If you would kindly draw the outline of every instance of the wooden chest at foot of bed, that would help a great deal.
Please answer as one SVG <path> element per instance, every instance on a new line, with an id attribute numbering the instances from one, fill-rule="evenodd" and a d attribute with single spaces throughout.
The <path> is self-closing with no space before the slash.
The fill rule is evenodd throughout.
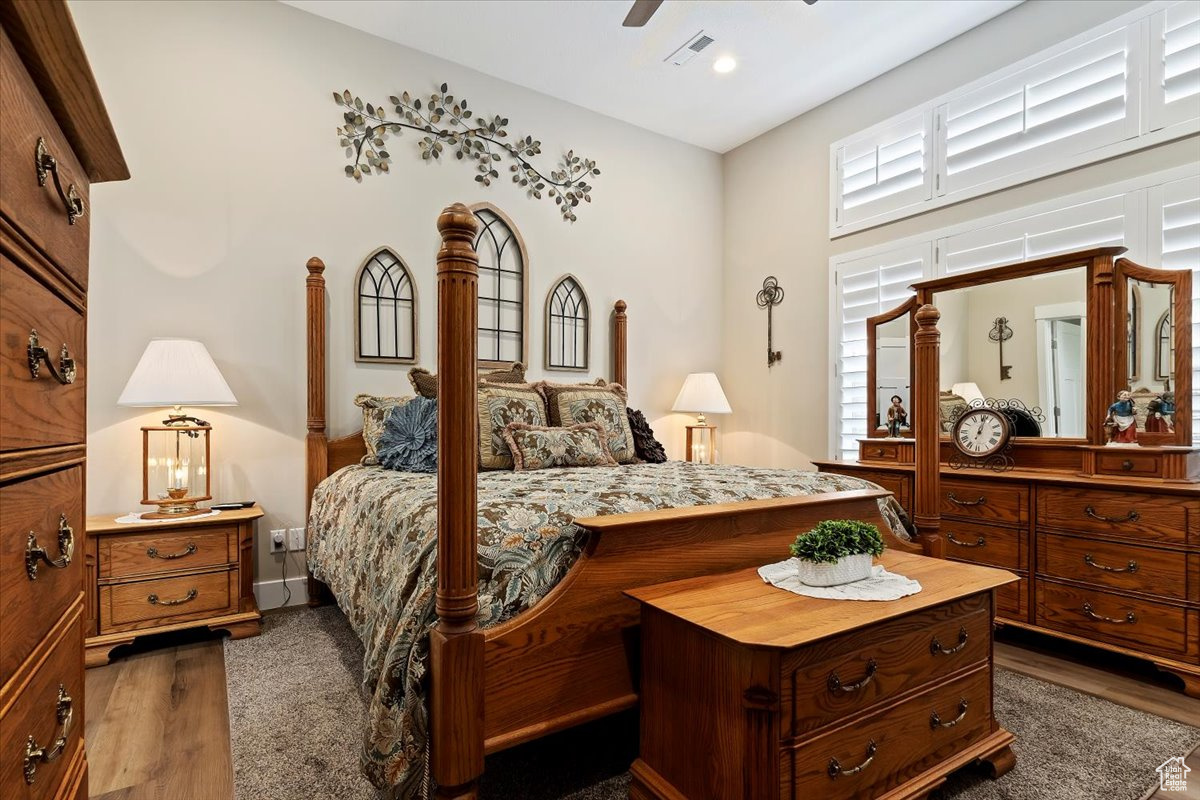
<path id="1" fill-rule="evenodd" d="M 666 800 L 742 797 L 766 800 L 832 800 L 863 797 L 922 798 L 950 773 L 972 762 L 984 761 L 996 777 L 1013 766 L 1012 737 L 994 718 L 992 700 L 993 667 L 991 634 L 996 589 L 1017 580 L 1006 571 L 887 551 L 880 561 L 890 570 L 920 581 L 920 593 L 889 602 L 844 602 L 803 597 L 766 585 L 754 570 L 684 580 L 628 592 L 642 603 L 641 753 L 632 770 L 631 799 Z"/>

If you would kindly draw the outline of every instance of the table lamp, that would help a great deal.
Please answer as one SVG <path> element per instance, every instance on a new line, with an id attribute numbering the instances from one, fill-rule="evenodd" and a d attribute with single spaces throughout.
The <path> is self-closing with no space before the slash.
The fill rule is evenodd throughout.
<path id="1" fill-rule="evenodd" d="M 715 373 L 689 373 L 672 407 L 672 411 L 698 413 L 696 425 L 687 425 L 685 453 L 687 462 L 716 463 L 716 426 L 707 424 L 705 413 L 731 413 L 731 408 Z"/>
<path id="2" fill-rule="evenodd" d="M 210 424 L 183 412 L 182 406 L 234 406 L 238 402 L 202 342 L 180 339 L 154 339 L 149 343 L 119 398 L 117 405 L 127 407 L 173 407 L 161 426 L 142 427 L 143 451 L 142 505 L 158 506 L 158 511 L 142 514 L 145 519 L 177 519 L 207 513 L 196 504 L 211 499 Z"/>

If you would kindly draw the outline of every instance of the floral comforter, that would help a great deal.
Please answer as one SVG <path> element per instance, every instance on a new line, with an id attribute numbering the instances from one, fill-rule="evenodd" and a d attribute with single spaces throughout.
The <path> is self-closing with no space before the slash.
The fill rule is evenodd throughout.
<path id="1" fill-rule="evenodd" d="M 308 527 L 308 563 L 315 576 L 328 585 L 365 647 L 364 692 L 371 697 L 361 762 L 368 778 L 397 797 L 418 797 L 427 789 L 426 762 L 428 722 L 425 698 L 429 627 L 435 622 L 436 560 L 436 476 L 352 465 L 336 472 L 316 487 Z M 860 479 L 828 473 L 670 462 L 607 467 L 482 472 L 479 477 L 480 626 L 489 627 L 532 607 L 562 578 L 577 558 L 585 534 L 572 520 L 582 517 L 878 487 Z M 906 536 L 894 503 L 880 502 L 886 518 L 899 535 Z"/>

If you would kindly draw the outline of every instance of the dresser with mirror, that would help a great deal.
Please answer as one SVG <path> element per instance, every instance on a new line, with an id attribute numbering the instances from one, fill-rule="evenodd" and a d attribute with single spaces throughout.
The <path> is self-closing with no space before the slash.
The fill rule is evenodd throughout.
<path id="1" fill-rule="evenodd" d="M 1125 248 L 1107 247 L 922 281 L 909 301 L 868 321 L 868 436 L 861 439 L 857 461 L 817 461 L 818 469 L 865 477 L 891 490 L 913 518 L 927 553 L 1010 569 L 1022 579 L 997 593 L 998 622 L 1146 659 L 1182 679 L 1187 693 L 1200 696 L 1200 448 L 1192 447 L 1191 272 L 1151 269 L 1121 257 Z"/>

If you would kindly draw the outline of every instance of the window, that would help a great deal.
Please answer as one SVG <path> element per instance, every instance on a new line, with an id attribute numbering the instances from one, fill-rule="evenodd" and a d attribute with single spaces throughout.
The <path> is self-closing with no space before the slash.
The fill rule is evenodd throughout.
<path id="1" fill-rule="evenodd" d="M 479 204 L 472 209 L 481 224 L 474 245 L 479 258 L 478 329 L 478 360 L 482 367 L 502 366 L 515 361 L 525 362 L 526 346 L 526 281 L 527 259 L 524 244 L 511 221 L 491 204 Z"/>
<path id="2" fill-rule="evenodd" d="M 556 283 L 548 296 L 546 314 L 546 357 L 545 362 L 547 369 L 579 370 L 584 371 L 588 370 L 590 312 L 587 297 L 577 279 L 568 274 Z"/>
<path id="3" fill-rule="evenodd" d="M 357 294 L 356 317 L 357 338 L 356 362 L 380 362 L 415 363 L 417 350 L 416 305 L 415 290 L 411 275 L 403 261 L 389 249 L 381 248 L 371 255 L 360 268 L 356 277 Z"/>
<path id="4" fill-rule="evenodd" d="M 1148 107 L 1149 125 L 1152 131 L 1200 117 L 1200 3 L 1184 0 L 1154 15 L 1150 23 L 1150 78 L 1148 82 Z"/>
<path id="5" fill-rule="evenodd" d="M 838 220 L 849 223 L 869 219 L 884 212 L 902 208 L 930 199 L 932 186 L 928 143 L 931 137 L 929 113 L 921 113 L 890 125 L 867 136 L 840 146 L 837 151 L 837 171 L 838 203 L 836 213 Z"/>

